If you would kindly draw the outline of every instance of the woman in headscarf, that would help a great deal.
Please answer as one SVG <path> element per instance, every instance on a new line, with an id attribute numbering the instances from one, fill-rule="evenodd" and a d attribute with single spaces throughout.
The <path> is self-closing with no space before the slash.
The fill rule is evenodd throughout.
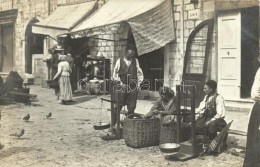
<path id="1" fill-rule="evenodd" d="M 72 101 L 72 92 L 70 80 L 70 75 L 71 71 L 72 71 L 68 62 L 66 60 L 65 62 L 66 56 L 67 55 L 60 55 L 60 61 L 61 61 L 58 65 L 58 72 L 56 74 L 53 79 L 55 80 L 56 79 L 59 77 L 58 82 L 59 82 L 60 92 L 60 97 L 62 101 L 62 104 L 67 104 L 67 102 Z"/>
<path id="2" fill-rule="evenodd" d="M 177 101 L 175 97 L 174 91 L 168 87 L 164 86 L 159 89 L 159 93 L 160 97 L 158 99 L 152 107 L 150 111 L 145 115 L 146 118 L 150 118 L 153 116 L 158 116 L 161 118 L 165 118 L 163 117 L 168 116 L 174 114 L 176 111 L 176 101 Z M 174 116 L 169 120 L 176 122 L 176 117 Z M 165 121 L 167 122 L 166 119 Z"/>

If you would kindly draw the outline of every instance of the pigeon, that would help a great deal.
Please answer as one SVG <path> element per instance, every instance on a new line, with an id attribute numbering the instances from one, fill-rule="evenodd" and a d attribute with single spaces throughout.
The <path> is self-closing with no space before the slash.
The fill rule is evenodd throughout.
<path id="1" fill-rule="evenodd" d="M 51 111 L 50 114 L 49 112 L 46 116 L 47 119 L 51 117 L 52 115 Z"/>
<path id="2" fill-rule="evenodd" d="M 19 138 L 24 135 L 25 131 L 24 129 L 20 129 L 22 130 L 18 133 L 10 134 L 10 136 L 14 136 Z"/>
<path id="3" fill-rule="evenodd" d="M 0 150 L 4 148 L 4 146 L 0 141 Z"/>
<path id="4" fill-rule="evenodd" d="M 23 117 L 24 122 L 25 121 L 28 121 L 30 118 L 30 114 L 27 114 L 27 115 Z"/>

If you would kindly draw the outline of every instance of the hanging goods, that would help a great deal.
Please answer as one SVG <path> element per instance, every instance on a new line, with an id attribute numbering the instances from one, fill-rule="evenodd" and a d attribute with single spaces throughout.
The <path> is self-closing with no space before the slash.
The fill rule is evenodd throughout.
<path id="1" fill-rule="evenodd" d="M 100 111 L 99 111 L 97 120 L 95 125 L 93 125 L 93 128 L 96 130 L 101 130 L 108 129 L 110 127 L 110 123 L 108 123 L 102 122 L 102 114 L 104 110 L 105 112 L 106 118 L 109 120 L 107 113 L 107 111 L 103 103 L 103 99 L 101 99 L 101 106 Z"/>

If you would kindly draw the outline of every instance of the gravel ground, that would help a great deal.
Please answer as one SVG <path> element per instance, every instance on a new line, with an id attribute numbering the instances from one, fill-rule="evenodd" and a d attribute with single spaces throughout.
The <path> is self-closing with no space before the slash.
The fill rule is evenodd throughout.
<path id="1" fill-rule="evenodd" d="M 243 158 L 233 155 L 228 152 L 223 153 L 216 157 L 212 156 L 206 156 L 205 160 L 193 159 L 184 162 L 180 162 L 167 160 L 168 155 L 161 153 L 158 146 L 149 147 L 138 149 L 127 147 L 123 139 L 119 140 L 105 141 L 99 137 L 107 134 L 107 130 L 98 131 L 93 129 L 93 125 L 97 122 L 100 109 L 100 96 L 83 96 L 75 97 L 76 102 L 72 105 L 61 105 L 54 95 L 53 90 L 35 86 L 31 86 L 31 93 L 37 94 L 39 102 L 33 102 L 31 106 L 18 103 L 6 105 L 1 105 L 0 108 L 2 115 L 0 133 L 0 143 L 5 146 L 0 150 L 0 167 L 27 167 L 31 166 L 36 167 L 68 166 L 66 167 L 127 167 L 125 166 L 142 167 L 178 166 L 187 167 L 237 167 L 242 166 Z M 137 110 L 142 113 L 149 110 L 152 104 L 150 101 L 138 101 Z M 20 139 L 9 135 L 18 131 L 25 129 L 25 133 Z M 32 116 L 28 122 L 21 120 L 28 112 Z M 52 118 L 46 119 L 45 115 L 52 111 Z M 106 121 L 106 114 L 102 111 L 103 115 L 102 119 Z M 109 108 L 109 104 L 105 104 L 105 108 Z"/>

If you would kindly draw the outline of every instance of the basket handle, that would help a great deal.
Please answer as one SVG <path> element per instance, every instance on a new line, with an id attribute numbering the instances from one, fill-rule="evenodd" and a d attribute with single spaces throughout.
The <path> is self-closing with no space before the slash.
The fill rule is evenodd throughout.
<path id="1" fill-rule="evenodd" d="M 135 117 L 138 118 L 143 118 L 142 114 L 136 113 L 132 113 L 134 114 L 129 114 L 127 117 L 127 118 L 132 119 Z"/>

